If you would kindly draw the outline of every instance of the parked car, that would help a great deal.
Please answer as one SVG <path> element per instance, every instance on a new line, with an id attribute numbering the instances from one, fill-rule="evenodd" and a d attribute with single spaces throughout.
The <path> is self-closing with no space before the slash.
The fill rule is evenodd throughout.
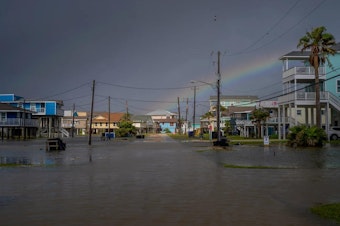
<path id="1" fill-rule="evenodd" d="M 330 140 L 336 140 L 340 138 L 340 126 L 333 126 L 335 127 L 330 127 L 328 134 L 329 134 Z"/>

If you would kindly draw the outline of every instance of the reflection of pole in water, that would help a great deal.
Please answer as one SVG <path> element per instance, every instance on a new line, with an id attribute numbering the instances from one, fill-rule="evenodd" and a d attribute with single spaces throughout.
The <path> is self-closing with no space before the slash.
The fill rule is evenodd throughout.
<path id="1" fill-rule="evenodd" d="M 89 150 L 88 154 L 89 152 L 89 161 L 91 164 L 92 160 L 92 147 L 90 147 Z"/>
<path id="2" fill-rule="evenodd" d="M 269 154 L 271 149 L 270 150 L 270 146 L 266 145 L 264 147 L 264 152 Z M 276 153 L 274 149 L 273 152 L 273 156 L 276 156 Z"/>

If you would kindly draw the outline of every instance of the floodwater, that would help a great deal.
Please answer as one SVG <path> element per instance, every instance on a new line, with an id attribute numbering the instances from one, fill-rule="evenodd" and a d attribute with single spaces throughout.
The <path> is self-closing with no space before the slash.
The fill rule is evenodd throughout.
<path id="1" fill-rule="evenodd" d="M 134 140 L 122 140 L 100 141 L 95 138 L 89 148 L 86 138 L 69 138 L 64 140 L 67 144 L 67 151 L 55 152 L 46 152 L 43 140 L 0 142 L 0 162 L 9 166 L 0 167 L 0 225 L 148 225 L 203 225 L 299 225 L 337 225 L 333 222 L 322 219 L 310 213 L 309 208 L 318 203 L 340 202 L 340 146 L 328 146 L 318 149 L 299 150 L 281 146 L 262 147 L 258 146 L 237 145 L 221 150 L 212 150 L 208 143 L 175 141 L 165 135 L 160 135 Z M 273 168 L 224 168 L 223 164 L 246 166 L 269 166 Z"/>

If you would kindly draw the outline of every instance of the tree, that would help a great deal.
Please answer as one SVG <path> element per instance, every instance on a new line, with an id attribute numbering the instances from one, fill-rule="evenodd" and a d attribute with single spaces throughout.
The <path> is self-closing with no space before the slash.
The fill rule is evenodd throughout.
<path id="1" fill-rule="evenodd" d="M 261 138 L 261 132 L 260 134 L 261 128 L 261 123 L 266 121 L 266 119 L 270 116 L 269 112 L 261 108 L 259 109 L 254 109 L 251 114 L 251 117 L 250 117 L 257 126 L 256 126 L 258 131 L 257 136 L 257 138 Z"/>
<path id="2" fill-rule="evenodd" d="M 316 126 L 321 129 L 321 110 L 320 97 L 319 74 L 319 66 L 324 65 L 326 61 L 332 68 L 332 66 L 328 58 L 328 54 L 334 55 L 337 51 L 330 47 L 336 45 L 335 39 L 333 35 L 329 33 L 325 33 L 326 28 L 322 26 L 315 28 L 310 32 L 306 32 L 306 35 L 301 38 L 298 43 L 297 48 L 301 48 L 301 53 L 307 49 L 311 49 L 309 60 L 310 65 L 314 68 L 315 74 L 315 88 L 316 122 Z"/>
<path id="3" fill-rule="evenodd" d="M 119 123 L 119 129 L 117 130 L 116 131 L 117 136 L 120 137 L 124 137 L 131 136 L 136 134 L 136 129 L 133 125 L 133 122 L 129 120 L 128 114 L 125 114 L 125 115 Z"/>

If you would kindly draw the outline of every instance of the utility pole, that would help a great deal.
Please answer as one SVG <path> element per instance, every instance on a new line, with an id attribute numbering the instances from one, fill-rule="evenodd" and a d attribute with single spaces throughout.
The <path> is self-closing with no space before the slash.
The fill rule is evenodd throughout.
<path id="1" fill-rule="evenodd" d="M 194 103 L 193 118 L 193 135 L 195 138 L 195 125 L 196 111 L 196 84 L 194 87 Z"/>
<path id="2" fill-rule="evenodd" d="M 128 103 L 126 99 L 126 121 L 130 120 L 129 119 L 129 114 L 128 107 Z"/>
<path id="3" fill-rule="evenodd" d="M 177 98 L 178 102 L 178 124 L 179 134 L 181 134 L 181 119 L 180 110 L 180 106 L 179 97 Z"/>
<path id="4" fill-rule="evenodd" d="M 91 105 L 90 120 L 89 132 L 89 136 L 88 145 L 91 145 L 92 143 L 92 121 L 93 115 L 94 101 L 95 85 L 95 80 L 93 80 L 92 91 L 92 98 Z M 91 157 L 90 160 L 91 161 L 92 161 Z"/>
<path id="5" fill-rule="evenodd" d="M 110 130 L 110 114 L 111 116 L 110 107 L 110 95 L 108 98 L 108 137 L 109 141 L 111 137 Z"/>
<path id="6" fill-rule="evenodd" d="M 74 128 L 75 114 L 74 116 L 75 112 L 75 104 L 73 104 L 72 119 L 72 126 L 71 135 L 72 139 L 74 136 Z"/>
<path id="7" fill-rule="evenodd" d="M 219 144 L 221 140 L 220 129 L 220 82 L 221 78 L 220 67 L 220 51 L 218 51 L 218 60 L 217 77 L 218 75 L 217 84 L 217 143 Z"/>
<path id="8" fill-rule="evenodd" d="M 188 120 L 187 121 L 188 111 L 188 99 L 187 97 L 186 106 L 186 112 L 185 119 L 186 123 L 185 130 L 185 134 L 187 134 Z"/>
<path id="9" fill-rule="evenodd" d="M 27 113 L 26 115 L 25 103 L 25 99 L 24 98 L 23 111 L 24 109 L 23 114 L 23 126 L 24 132 L 23 130 L 24 134 L 24 140 L 26 140 L 26 124 L 25 126 L 26 122 L 26 117 Z"/>

